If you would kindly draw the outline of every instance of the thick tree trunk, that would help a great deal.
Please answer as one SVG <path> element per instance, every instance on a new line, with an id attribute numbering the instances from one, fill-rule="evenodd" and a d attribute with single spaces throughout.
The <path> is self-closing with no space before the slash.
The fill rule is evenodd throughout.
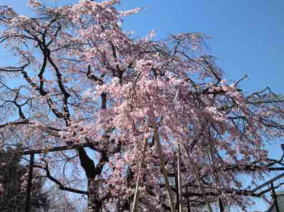
<path id="1" fill-rule="evenodd" d="M 88 193 L 89 191 L 88 198 L 88 211 L 91 212 L 100 212 L 102 207 L 102 203 L 99 197 L 99 183 L 96 182 L 96 177 L 99 173 L 95 166 L 94 161 L 91 159 L 89 157 L 84 149 L 85 148 L 80 147 L 76 150 L 78 151 L 81 165 L 85 171 L 86 175 L 88 179 Z"/>
<path id="2" fill-rule="evenodd" d="M 100 200 L 98 191 L 99 191 L 98 187 L 98 183 L 95 182 L 95 179 L 88 179 L 88 189 L 89 193 L 88 198 L 88 212 L 100 212 L 102 208 L 103 205 L 101 200 Z"/>

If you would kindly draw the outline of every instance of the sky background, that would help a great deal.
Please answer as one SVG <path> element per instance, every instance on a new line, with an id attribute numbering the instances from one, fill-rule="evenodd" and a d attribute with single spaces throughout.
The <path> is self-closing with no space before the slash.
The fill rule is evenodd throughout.
<path id="1" fill-rule="evenodd" d="M 209 53 L 217 57 L 217 64 L 225 71 L 227 80 L 237 80 L 248 73 L 249 79 L 245 81 L 240 85 L 248 92 L 258 90 L 268 86 L 278 93 L 284 93 L 284 86 L 282 86 L 284 75 L 284 0 L 220 0 L 216 1 L 208 0 L 122 0 L 121 8 L 125 8 L 130 9 L 136 7 L 140 7 L 144 8 L 140 13 L 126 18 L 124 24 L 124 28 L 135 32 L 137 36 L 145 36 L 150 30 L 155 30 L 158 39 L 165 38 L 167 35 L 182 32 L 199 32 L 207 34 L 210 38 L 207 42 L 209 49 Z M 0 4 L 8 4 L 16 8 L 18 12 L 28 15 L 31 13 L 26 6 L 27 0 L 0 0 Z M 52 6 L 68 3 L 74 3 L 79 0 L 42 0 Z"/>
<path id="2" fill-rule="evenodd" d="M 249 79 L 242 82 L 241 85 L 245 92 L 250 92 L 262 89 L 268 86 L 277 93 L 284 93 L 284 19 L 284 0 L 219 0 L 217 1 L 207 0 L 123 0 L 120 8 L 129 9 L 136 7 L 140 7 L 144 8 L 141 13 L 126 18 L 124 25 L 124 29 L 134 31 L 137 37 L 145 36 L 150 30 L 155 30 L 157 37 L 154 39 L 160 39 L 164 38 L 168 35 L 183 32 L 199 32 L 207 34 L 210 38 L 207 42 L 209 48 L 208 52 L 217 58 L 217 64 L 224 70 L 227 81 L 236 81 L 248 73 Z M 17 11 L 26 15 L 31 14 L 26 6 L 27 0 L 0 0 L 0 4 L 8 4 L 16 8 Z M 44 2 L 54 6 L 69 3 L 73 3 L 78 2 L 75 0 L 44 0 Z M 269 146 L 269 148 L 272 156 L 280 155 L 279 144 Z M 0 51 L 0 60 L 8 60 L 5 57 L 5 52 Z M 263 209 L 262 204 L 259 204 L 259 209 Z"/>

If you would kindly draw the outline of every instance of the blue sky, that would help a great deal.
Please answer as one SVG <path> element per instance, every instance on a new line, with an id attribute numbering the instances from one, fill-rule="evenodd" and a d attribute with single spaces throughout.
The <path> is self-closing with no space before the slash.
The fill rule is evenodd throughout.
<path id="1" fill-rule="evenodd" d="M 167 0 L 125 0 L 125 5 L 129 5 L 129 7 L 140 6 L 147 6 L 146 10 L 139 14 L 130 18 L 126 24 L 129 29 L 132 29 L 139 34 L 143 34 L 152 29 L 156 30 L 158 37 L 165 37 L 168 33 L 189 32 L 200 32 L 208 34 L 211 38 L 208 42 L 210 48 L 210 52 L 218 58 L 218 64 L 225 70 L 227 79 L 236 80 L 248 73 L 250 80 L 242 84 L 249 91 L 262 88 L 268 86 L 277 91 L 283 93 L 284 87 L 281 83 L 284 76 L 284 27 L 284 0 L 240 0 L 236 1 L 230 0 L 221 0 L 217 1 L 207 0 L 177 0 L 173 5 L 173 1 Z"/>
<path id="2" fill-rule="evenodd" d="M 126 18 L 124 27 L 128 30 L 133 30 L 137 36 L 144 36 L 151 30 L 155 30 L 157 35 L 157 39 L 164 38 L 169 34 L 184 32 L 201 32 L 206 34 L 211 38 L 208 40 L 209 52 L 218 58 L 217 63 L 225 72 L 227 80 L 237 80 L 248 73 L 249 79 L 241 83 L 242 87 L 248 92 L 259 90 L 268 86 L 273 89 L 276 93 L 284 93 L 284 26 L 284 0 L 221 0 L 217 1 L 205 0 L 122 0 L 121 8 L 126 8 L 141 7 L 145 8 L 142 12 L 133 16 Z M 0 4 L 8 4 L 15 7 L 18 12 L 28 14 L 29 12 L 26 7 L 26 0 L 0 0 Z M 73 3 L 77 0 L 43 0 L 51 5 L 59 5 L 63 3 Z M 273 154 L 279 155 L 279 145 L 273 145 L 269 148 Z M 4 55 L 2 51 L 0 60 L 2 60 Z"/>
<path id="3" fill-rule="evenodd" d="M 132 30 L 139 36 L 142 36 L 151 30 L 155 30 L 157 35 L 157 39 L 164 38 L 171 33 L 188 32 L 201 32 L 210 36 L 208 43 L 210 53 L 218 58 L 217 62 L 221 68 L 225 71 L 227 80 L 236 80 L 248 73 L 249 79 L 241 84 L 248 92 L 268 86 L 278 93 L 284 93 L 284 86 L 281 85 L 284 78 L 284 6 L 284 0 L 220 0 L 216 1 L 208 0 L 122 0 L 121 8 L 128 8 L 139 7 L 146 8 L 140 13 L 125 19 L 125 29 Z M 17 11 L 28 14 L 26 6 L 26 0 L 0 0 L 0 4 L 8 4 L 16 7 Z M 78 0 L 42 0 L 50 5 L 59 5 L 65 3 L 74 3 Z"/>

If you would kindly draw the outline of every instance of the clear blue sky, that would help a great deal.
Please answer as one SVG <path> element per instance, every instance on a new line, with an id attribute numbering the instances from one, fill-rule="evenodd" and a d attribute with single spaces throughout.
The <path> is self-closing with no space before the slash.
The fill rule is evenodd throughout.
<path id="1" fill-rule="evenodd" d="M 221 0 L 217 1 L 207 0 L 178 0 L 174 2 L 170 0 L 124 0 L 125 4 L 129 7 L 142 6 L 146 6 L 147 10 L 126 20 L 127 28 L 132 29 L 139 34 L 143 34 L 152 29 L 156 30 L 158 37 L 165 37 L 168 33 L 189 32 L 200 32 L 208 34 L 211 38 L 208 43 L 210 48 L 210 52 L 218 58 L 218 63 L 224 70 L 228 79 L 237 79 L 248 73 L 250 80 L 244 83 L 245 87 L 249 90 L 261 89 L 266 86 L 271 86 L 274 90 L 284 93 L 284 87 L 282 84 L 284 77 L 284 1 L 282 0 Z"/>
<path id="2" fill-rule="evenodd" d="M 248 73 L 249 79 L 241 83 L 247 92 L 261 89 L 268 86 L 276 92 L 284 94 L 284 0 L 221 0 L 217 1 L 205 0 L 122 0 L 121 8 L 146 7 L 142 12 L 133 16 L 129 17 L 125 20 L 125 29 L 134 31 L 137 36 L 143 36 L 152 29 L 156 31 L 157 38 L 165 38 L 169 33 L 190 32 L 202 32 L 212 37 L 208 42 L 209 52 L 218 58 L 217 62 L 221 68 L 225 71 L 227 80 L 237 80 Z M 0 4 L 8 4 L 15 7 L 17 11 L 27 14 L 29 13 L 26 7 L 26 0 L 0 0 Z M 50 5 L 59 5 L 65 3 L 78 2 L 75 0 L 42 0 Z M 279 154 L 278 145 L 270 147 L 272 154 Z M 3 51 L 0 58 L 3 59 Z"/>
<path id="3" fill-rule="evenodd" d="M 127 18 L 125 21 L 125 28 L 136 32 L 137 36 L 141 36 L 153 29 L 155 30 L 158 38 L 165 38 L 169 33 L 190 32 L 200 32 L 205 33 L 212 38 L 207 42 L 210 49 L 210 53 L 217 57 L 219 66 L 226 72 L 226 79 L 235 81 L 247 73 L 250 79 L 242 84 L 247 91 L 252 91 L 268 86 L 277 92 L 284 93 L 284 87 L 282 83 L 284 79 L 284 0 L 220 0 L 216 1 L 208 0 L 122 0 L 122 8 L 147 7 L 141 13 Z M 26 0 L 0 0 L 0 4 L 9 4 L 16 7 L 17 11 L 23 12 L 27 13 L 26 6 Z M 42 0 L 50 5 L 59 5 L 65 3 L 77 2 L 77 0 Z"/>

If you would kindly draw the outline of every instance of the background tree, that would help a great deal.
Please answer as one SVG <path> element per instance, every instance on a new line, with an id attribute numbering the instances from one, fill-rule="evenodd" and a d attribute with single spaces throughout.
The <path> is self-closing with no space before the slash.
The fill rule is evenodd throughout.
<path id="1" fill-rule="evenodd" d="M 41 169 L 45 176 L 63 190 L 88 196 L 89 210 L 99 211 L 103 208 L 116 211 L 143 209 L 153 211 L 173 211 L 187 203 L 191 208 L 205 206 L 212 211 L 211 202 L 220 202 L 223 208 L 237 205 L 245 209 L 249 204 L 250 196 L 259 196 L 243 185 L 240 176 L 245 175 L 253 176 L 252 181 L 255 182 L 265 173 L 272 170 L 281 170 L 282 160 L 274 160 L 267 158 L 267 152 L 264 147 L 266 141 L 283 137 L 283 99 L 268 88 L 246 95 L 238 86 L 245 77 L 231 84 L 227 84 L 220 69 L 216 65 L 212 56 L 207 54 L 204 47 L 205 35 L 198 33 L 186 33 L 170 36 L 167 40 L 153 41 L 151 32 L 146 38 L 135 39 L 121 29 L 123 17 L 140 11 L 136 9 L 125 11 L 119 11 L 114 7 L 120 1 L 114 0 L 100 2 L 84 1 L 77 4 L 54 8 L 48 8 L 38 1 L 30 0 L 29 3 L 37 15 L 33 17 L 21 16 L 8 6 L 1 6 L 0 11 L 0 19 L 3 29 L 0 35 L 0 41 L 7 49 L 7 55 L 12 54 L 15 59 L 11 65 L 0 68 L 1 76 L 0 98 L 1 110 L 1 131 L 5 145 L 13 141 L 15 136 L 20 137 L 24 148 L 23 155 L 34 153 L 41 154 L 36 166 Z M 81 168 L 85 175 L 82 179 Z M 61 165 L 55 165 L 59 160 Z"/>
<path id="2" fill-rule="evenodd" d="M 24 211 L 26 203 L 26 188 L 28 169 L 25 165 L 20 163 L 21 158 L 19 153 L 21 150 L 20 146 L 17 146 L 17 148 L 12 148 L 2 149 L 0 153 L 0 183 L 2 188 L 0 196 L 0 211 Z M 43 192 L 43 178 L 40 178 L 40 176 L 36 175 L 33 180 L 33 183 L 31 199 L 31 205 L 32 211 L 38 211 L 42 210 L 44 211 L 48 209 L 49 205 L 47 193 Z"/>

